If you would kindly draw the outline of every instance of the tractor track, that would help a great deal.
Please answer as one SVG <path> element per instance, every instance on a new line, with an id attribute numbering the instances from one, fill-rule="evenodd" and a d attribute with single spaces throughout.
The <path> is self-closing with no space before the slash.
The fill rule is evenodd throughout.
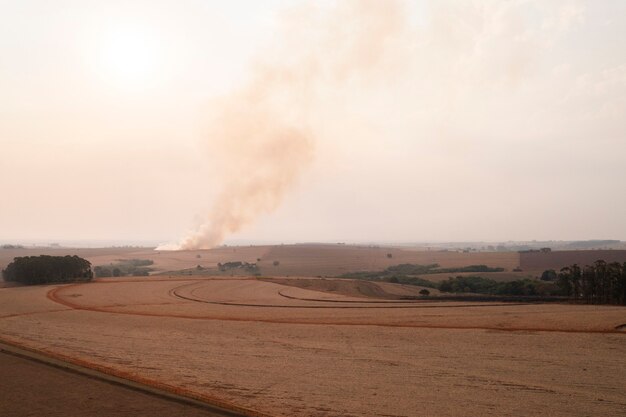
<path id="1" fill-rule="evenodd" d="M 115 310 L 119 306 L 90 307 L 70 302 L 57 293 L 62 290 L 83 285 L 94 285 L 92 284 L 79 283 L 56 287 L 47 292 L 47 298 L 55 302 L 75 310 L 126 315 L 201 320 L 244 322 L 256 322 L 276 324 L 319 325 L 354 326 L 369 326 L 393 328 L 413 328 L 451 330 L 476 330 L 506 332 L 540 332 L 590 334 L 607 334 L 626 335 L 622 329 L 613 327 L 608 329 L 568 329 L 533 327 L 510 327 L 463 325 L 451 325 L 416 323 L 374 323 L 370 322 L 320 319 L 312 321 L 300 318 L 266 318 L 232 317 L 216 315 L 165 314 L 161 313 L 144 311 L 125 311 Z M 503 306 L 515 306 L 526 305 L 529 303 L 506 303 L 494 305 L 488 304 L 474 305 L 476 304 L 438 306 L 432 305 L 384 307 L 364 306 L 296 306 L 265 304 L 239 303 L 203 300 L 180 294 L 180 290 L 206 280 L 199 279 L 174 287 L 168 291 L 170 296 L 189 302 L 230 306 L 234 307 L 312 309 L 354 309 L 429 308 L 449 309 L 454 308 L 483 308 Z M 96 282 L 96 284 L 113 284 L 121 281 L 112 281 L 110 282 Z M 170 280 L 176 282 L 181 280 Z"/>

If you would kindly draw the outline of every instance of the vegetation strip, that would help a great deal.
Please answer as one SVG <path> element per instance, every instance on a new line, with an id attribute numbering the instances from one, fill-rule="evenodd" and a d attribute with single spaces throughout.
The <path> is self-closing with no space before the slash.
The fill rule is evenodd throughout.
<path id="1" fill-rule="evenodd" d="M 622 264 L 616 262 L 608 263 L 602 260 L 598 260 L 582 268 L 575 264 L 562 268 L 558 274 L 555 270 L 545 270 L 539 279 L 520 279 L 506 282 L 502 282 L 476 275 L 450 277 L 446 280 L 436 283 L 419 276 L 422 275 L 465 272 L 476 273 L 502 272 L 504 268 L 492 268 L 485 265 L 473 265 L 455 268 L 440 268 L 438 264 L 421 265 L 417 264 L 401 264 L 389 267 L 381 271 L 364 271 L 344 274 L 338 277 L 405 284 L 433 288 L 446 293 L 471 293 L 495 296 L 536 297 L 540 300 L 558 301 L 559 297 L 589 304 L 603 304 L 626 305 L 626 263 Z"/>
<path id="2" fill-rule="evenodd" d="M 11 341 L 0 339 L 0 351 L 9 354 L 63 370 L 151 395 L 168 400 L 204 409 L 217 415 L 228 417 L 271 417 L 270 415 L 242 407 L 204 395 L 198 394 L 188 390 L 116 370 L 112 368 L 99 365 L 60 354 L 33 349 L 24 345 Z"/>

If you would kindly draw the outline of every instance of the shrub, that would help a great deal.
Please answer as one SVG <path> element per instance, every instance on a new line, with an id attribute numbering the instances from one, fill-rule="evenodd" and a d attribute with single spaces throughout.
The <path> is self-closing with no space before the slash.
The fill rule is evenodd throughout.
<path id="1" fill-rule="evenodd" d="M 557 279 L 557 274 L 555 270 L 549 269 L 551 270 L 547 270 L 542 273 L 541 278 L 542 281 L 556 281 Z"/>
<path id="2" fill-rule="evenodd" d="M 102 277 L 110 277 L 112 276 L 112 272 L 109 268 L 102 266 L 95 266 L 94 269 L 95 277 L 99 278 Z"/>

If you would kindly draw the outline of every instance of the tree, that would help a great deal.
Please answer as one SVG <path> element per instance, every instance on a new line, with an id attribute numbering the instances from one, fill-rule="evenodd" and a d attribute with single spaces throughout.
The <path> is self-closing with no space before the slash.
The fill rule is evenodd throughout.
<path id="1" fill-rule="evenodd" d="M 551 269 L 543 272 L 541 276 L 541 280 L 546 281 L 555 281 L 558 277 L 556 272 L 552 269 Z"/>
<path id="2" fill-rule="evenodd" d="M 419 291 L 419 294 L 423 296 L 428 296 L 430 295 L 430 291 L 427 289 L 423 289 Z"/>
<path id="3" fill-rule="evenodd" d="M 626 305 L 626 263 L 622 264 L 616 262 L 608 264 L 602 260 L 598 260 L 591 265 L 587 265 L 582 269 L 575 264 L 571 266 L 563 268 L 559 274 L 557 283 L 564 293 L 576 300 L 580 298 L 585 302 L 591 304 L 615 304 Z"/>
<path id="4" fill-rule="evenodd" d="M 562 268 L 559 273 L 557 279 L 557 285 L 561 290 L 563 294 L 576 299 L 578 298 L 578 290 L 580 278 L 580 268 L 575 263 L 574 265 L 567 267 Z"/>
<path id="5" fill-rule="evenodd" d="M 77 256 L 56 256 L 43 255 L 37 256 L 16 257 L 7 267 L 2 273 L 4 280 L 17 282 L 30 285 L 39 284 L 81 281 L 90 281 L 93 277 L 90 262 Z"/>

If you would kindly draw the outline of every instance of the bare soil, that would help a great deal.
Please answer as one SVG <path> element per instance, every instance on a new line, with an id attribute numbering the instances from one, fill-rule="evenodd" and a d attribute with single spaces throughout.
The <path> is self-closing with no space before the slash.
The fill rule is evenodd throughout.
<path id="1" fill-rule="evenodd" d="M 173 416 L 196 417 L 208 417 L 220 415 L 193 406 L 161 398 L 118 385 L 112 384 L 29 360 L 0 352 L 0 367 L 2 374 L 0 381 L 0 414 L 4 417 L 44 416 L 49 417 L 64 417 L 69 415 L 99 417 L 119 416 L 126 415 L 136 417 L 169 417 Z"/>
<path id="2" fill-rule="evenodd" d="M 538 270 L 543 271 L 549 269 L 559 270 L 564 267 L 574 264 L 581 266 L 590 265 L 599 260 L 603 260 L 607 262 L 618 262 L 622 263 L 626 262 L 626 250 L 577 250 L 573 251 L 554 251 L 545 253 L 539 252 L 524 252 L 520 253 L 520 264 L 522 269 L 527 270 Z"/>

